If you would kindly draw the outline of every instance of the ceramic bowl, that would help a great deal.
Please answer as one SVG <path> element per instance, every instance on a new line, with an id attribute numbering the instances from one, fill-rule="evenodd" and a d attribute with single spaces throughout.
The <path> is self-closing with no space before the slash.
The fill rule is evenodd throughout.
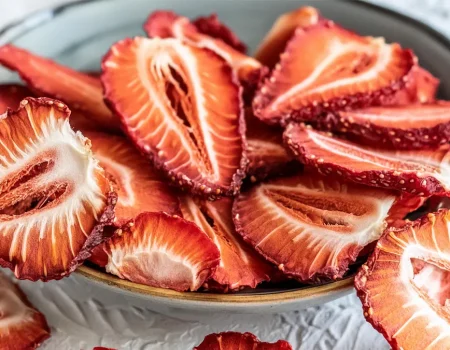
<path id="1" fill-rule="evenodd" d="M 400 42 L 403 46 L 412 48 L 420 59 L 420 64 L 441 78 L 440 97 L 450 99 L 450 77 L 447 72 L 450 59 L 450 43 L 445 37 L 423 24 L 394 12 L 364 2 L 354 1 L 249 0 L 245 1 L 202 0 L 191 1 L 180 0 L 88 0 L 38 13 L 0 32 L 0 44 L 10 42 L 80 70 L 92 71 L 99 70 L 100 60 L 111 44 L 122 38 L 144 34 L 141 27 L 148 14 L 156 9 L 171 9 L 190 18 L 215 12 L 248 44 L 251 50 L 255 48 L 278 15 L 304 5 L 311 4 L 319 8 L 325 16 L 363 35 L 382 36 L 389 41 Z M 183 293 L 145 286 L 119 279 L 88 266 L 82 266 L 73 277 L 86 279 L 99 288 L 106 288 L 105 293 L 117 293 L 131 305 L 145 306 L 156 311 L 172 315 L 178 311 L 186 313 L 212 313 L 216 312 L 255 313 L 280 312 L 317 305 L 351 292 L 353 283 L 351 276 L 339 281 L 318 286 L 281 286 L 223 295 L 210 293 Z M 0 69 L 0 82 L 17 80 L 17 75 Z"/>

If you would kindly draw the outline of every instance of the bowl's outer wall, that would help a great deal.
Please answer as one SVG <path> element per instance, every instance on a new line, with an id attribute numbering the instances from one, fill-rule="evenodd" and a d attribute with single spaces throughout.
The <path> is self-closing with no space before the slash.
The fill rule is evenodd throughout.
<path id="1" fill-rule="evenodd" d="M 55 17 L 51 11 L 42 13 L 16 28 L 0 38 L 0 42 L 12 39 L 13 43 L 77 69 L 89 71 L 99 70 L 101 58 L 113 43 L 125 37 L 143 35 L 142 24 L 150 12 L 159 9 L 169 9 L 190 17 L 209 14 L 214 12 L 238 34 L 249 47 L 253 51 L 278 15 L 304 5 L 312 5 L 318 7 L 325 16 L 364 35 L 383 36 L 390 42 L 399 42 L 405 47 L 412 48 L 418 56 L 421 64 L 441 79 L 440 97 L 450 99 L 450 78 L 447 72 L 447 65 L 450 60 L 450 44 L 412 21 L 388 12 L 376 10 L 369 5 L 352 1 L 322 0 L 306 1 L 294 0 L 248 0 L 244 1 L 232 0 L 197 0 L 193 1 L 181 0 L 97 0 L 67 7 L 57 12 Z M 329 293 L 318 298 L 305 298 L 261 305 L 256 303 L 251 305 L 227 303 L 219 303 L 172 300 L 142 294 L 137 297 L 131 292 L 95 282 L 109 289 L 119 291 L 131 304 L 141 305 L 144 297 L 147 307 L 168 314 L 173 314 L 174 310 L 193 309 L 206 312 L 222 311 L 233 312 L 250 312 L 254 313 L 279 312 L 307 307 L 324 302 L 349 292 L 351 288 Z M 0 68 L 0 82 L 18 80 L 16 75 Z"/>

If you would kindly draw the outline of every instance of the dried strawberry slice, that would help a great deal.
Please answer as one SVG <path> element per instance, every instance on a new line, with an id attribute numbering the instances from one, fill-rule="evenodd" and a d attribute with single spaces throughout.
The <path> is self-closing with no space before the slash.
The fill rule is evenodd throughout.
<path id="1" fill-rule="evenodd" d="M 268 281 L 275 271 L 274 267 L 265 261 L 250 248 L 235 231 L 231 213 L 233 200 L 226 198 L 214 202 L 196 203 L 191 197 L 185 196 L 181 198 L 181 207 L 184 218 L 197 224 L 209 237 L 215 244 L 219 250 L 221 258 L 220 263 L 216 270 L 204 286 L 208 289 L 219 289 L 226 292 L 238 290 L 247 287 L 255 288 L 260 282 Z"/>
<path id="2" fill-rule="evenodd" d="M 214 38 L 219 39 L 234 49 L 240 52 L 245 54 L 247 50 L 246 46 L 232 30 L 226 25 L 219 20 L 217 14 L 212 14 L 207 17 L 200 17 L 194 20 L 193 24 L 200 33 L 207 35 Z"/>
<path id="3" fill-rule="evenodd" d="M 194 348 L 193 350 L 292 350 L 291 346 L 287 341 L 279 340 L 274 343 L 261 342 L 256 336 L 248 332 L 244 333 L 232 332 L 224 332 L 220 333 L 215 333 L 207 335 L 201 344 Z"/>
<path id="4" fill-rule="evenodd" d="M 434 101 L 437 91 L 439 83 L 439 79 L 435 77 L 429 72 L 423 68 L 417 66 L 413 68 L 412 73 L 412 78 L 406 83 L 405 88 L 397 92 L 394 98 L 394 102 L 392 103 L 399 104 L 425 103 Z"/>
<path id="5" fill-rule="evenodd" d="M 450 148 L 449 144 L 441 146 L 438 150 L 397 151 L 364 148 L 350 142 L 338 139 L 304 126 L 292 124 L 287 127 L 284 136 L 285 142 L 302 163 L 315 167 L 322 174 L 326 176 L 337 176 L 355 182 L 372 186 L 395 189 L 415 195 L 422 196 L 447 193 L 450 189 L 449 166 Z"/>
<path id="6" fill-rule="evenodd" d="M 113 237 L 104 243 L 104 250 L 108 256 L 108 263 L 105 270 L 123 279 L 151 286 L 173 289 L 179 291 L 194 291 L 201 287 L 206 280 L 211 276 L 218 265 L 220 260 L 220 254 L 214 243 L 196 225 L 176 216 L 170 216 L 164 213 L 141 213 L 136 219 L 119 229 Z"/>
<path id="7" fill-rule="evenodd" d="M 448 143 L 450 139 L 450 102 L 444 101 L 438 101 L 433 103 L 402 105 L 379 107 L 373 107 L 357 110 L 330 113 L 323 120 L 318 122 L 320 127 L 343 134 L 359 143 L 397 149 L 412 149 L 435 148 L 441 144 Z"/>
<path id="8" fill-rule="evenodd" d="M 253 115 L 251 108 L 246 108 L 246 125 L 247 129 L 246 133 L 247 141 L 247 156 L 249 163 L 247 174 L 250 178 L 252 182 L 263 179 L 269 176 L 275 176 L 287 173 L 298 167 L 298 163 L 294 159 L 283 144 L 282 136 L 283 128 L 276 126 L 270 126 L 262 122 Z"/>
<path id="9" fill-rule="evenodd" d="M 263 67 L 260 62 L 253 58 L 242 53 L 226 43 L 221 36 L 220 40 L 212 36 L 203 34 L 188 18 L 176 14 L 170 11 L 154 11 L 148 18 L 144 25 L 144 29 L 150 38 L 177 38 L 189 44 L 212 50 L 223 58 L 236 70 L 241 81 L 256 80 L 255 76 L 260 76 L 260 71 Z"/>
<path id="10" fill-rule="evenodd" d="M 15 84 L 7 84 L 3 85 L 0 85 L 0 115 L 6 112 L 7 108 L 16 109 L 19 107 L 20 103 L 24 98 L 29 97 L 33 97 L 34 95 L 27 87 Z"/>
<path id="11" fill-rule="evenodd" d="M 355 279 L 355 286 L 363 305 L 365 317 L 377 330 L 381 332 L 394 349 L 446 349 L 450 347 L 450 336 L 448 330 L 448 325 L 450 314 L 448 309 L 450 268 L 450 261 L 448 257 L 450 252 L 449 230 L 450 214 L 448 210 L 442 210 L 437 213 L 428 215 L 400 229 L 388 229 L 378 243 L 373 253 L 369 258 L 366 264 L 361 267 Z"/>
<path id="12" fill-rule="evenodd" d="M 86 114 L 95 122 L 110 130 L 119 130 L 119 121 L 106 106 L 103 101 L 103 93 L 100 80 L 83 73 L 79 72 L 50 60 L 33 54 L 27 51 L 11 45 L 0 46 L 0 63 L 10 69 L 18 72 L 23 80 L 34 90 L 44 95 L 54 97 L 63 101 L 69 105 L 71 109 L 80 110 Z"/>
<path id="13" fill-rule="evenodd" d="M 103 62 L 103 80 L 107 99 L 121 117 L 127 133 L 141 151 L 149 156 L 157 167 L 163 169 L 177 185 L 188 188 L 194 193 L 210 197 L 225 195 L 233 195 L 238 192 L 247 161 L 244 155 L 245 138 L 244 133 L 244 123 L 238 84 L 234 81 L 232 72 L 226 62 L 211 51 L 188 45 L 174 39 L 150 39 L 138 38 L 122 40 L 113 46 Z"/>
<path id="14" fill-rule="evenodd" d="M 92 150 L 96 158 L 109 175 L 115 189 L 118 194 L 118 200 L 115 209 L 115 225 L 120 226 L 135 218 L 139 214 L 145 212 L 158 212 L 162 211 L 171 215 L 180 214 L 179 201 L 177 196 L 165 181 L 159 172 L 152 168 L 150 164 L 146 161 L 126 139 L 120 136 L 112 135 L 96 132 L 86 132 L 84 135 L 90 139 L 92 143 Z"/>
<path id="15" fill-rule="evenodd" d="M 320 177 L 304 174 L 263 183 L 253 187 L 250 191 L 241 193 L 234 202 L 233 213 L 237 232 L 261 254 L 274 263 L 286 274 L 304 282 L 315 282 L 342 277 L 347 270 L 349 264 L 355 261 L 360 251 L 368 244 L 378 239 L 386 225 L 385 221 L 389 211 L 396 199 L 396 195 L 390 191 L 326 180 Z"/>
<path id="16" fill-rule="evenodd" d="M 288 41 L 291 39 L 294 34 L 297 27 L 305 28 L 318 23 L 322 18 L 319 11 L 315 7 L 305 6 L 284 14 L 278 17 L 260 44 L 255 54 L 255 58 L 263 64 L 272 69 L 280 59 L 280 55 L 284 50 Z"/>
<path id="17" fill-rule="evenodd" d="M 410 50 L 404 50 L 397 44 L 386 44 L 382 38 L 363 37 L 342 28 L 330 21 L 321 21 L 317 24 L 306 28 L 298 27 L 293 38 L 289 42 L 281 58 L 280 65 L 275 68 L 256 94 L 253 103 L 255 115 L 264 121 L 271 123 L 285 123 L 289 120 L 303 121 L 312 119 L 323 111 L 333 111 L 354 108 L 359 108 L 390 103 L 395 92 L 402 88 L 410 77 L 410 73 L 417 60 Z"/>
<path id="18" fill-rule="evenodd" d="M 4 275 L 0 271 L 0 349 L 36 349 L 43 342 L 50 337 L 50 330 L 43 314 L 42 314 L 32 306 L 22 291 Z"/>
<path id="19" fill-rule="evenodd" d="M 389 226 L 397 227 L 401 227 L 409 222 L 408 215 L 412 213 L 420 208 L 425 204 L 429 197 L 421 197 L 405 194 L 407 195 L 401 195 L 394 204 L 389 212 L 389 216 L 386 220 Z"/>
<path id="20" fill-rule="evenodd" d="M 45 98 L 27 98 L 21 102 L 21 107 L 15 112 L 10 110 L 0 121 L 0 168 L 2 172 L 0 179 L 0 229 L 2 236 L 0 247 L 0 266 L 11 268 L 19 279 L 40 280 L 59 279 L 69 274 L 89 256 L 90 250 L 103 240 L 103 227 L 113 221 L 116 197 L 102 169 L 92 155 L 88 140 L 71 129 L 68 121 L 69 109 L 61 102 Z"/>

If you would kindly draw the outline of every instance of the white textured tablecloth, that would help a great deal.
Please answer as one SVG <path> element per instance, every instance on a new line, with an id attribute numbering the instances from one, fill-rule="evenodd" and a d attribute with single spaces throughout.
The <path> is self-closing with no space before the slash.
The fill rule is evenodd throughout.
<path id="1" fill-rule="evenodd" d="M 388 343 L 364 320 L 359 301 L 354 294 L 314 308 L 278 315 L 250 316 L 213 316 L 201 321 L 188 321 L 164 316 L 141 308 L 130 307 L 118 296 L 101 290 L 79 278 L 71 277 L 58 282 L 42 283 L 20 282 L 22 287 L 31 300 L 46 316 L 52 329 L 52 338 L 41 347 L 46 350 L 87 350 L 100 345 L 121 349 L 170 350 L 181 350 L 190 349 L 201 341 L 206 334 L 227 330 L 250 331 L 265 341 L 274 341 L 281 338 L 289 341 L 295 349 L 315 350 L 336 349 L 343 350 L 358 349 L 389 349 Z M 398 10 L 422 20 L 442 32 L 450 36 L 450 0 L 372 0 L 372 1 Z M 0 28 L 9 23 L 37 9 L 69 1 L 70 0 L 0 0 Z"/>

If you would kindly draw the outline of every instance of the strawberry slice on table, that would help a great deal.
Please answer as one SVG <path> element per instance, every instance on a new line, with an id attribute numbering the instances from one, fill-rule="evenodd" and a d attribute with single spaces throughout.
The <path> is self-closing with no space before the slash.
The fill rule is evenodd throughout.
<path id="1" fill-rule="evenodd" d="M 252 182 L 263 179 L 270 176 L 275 176 L 287 173 L 295 169 L 299 166 L 283 143 L 282 135 L 283 129 L 277 126 L 270 126 L 262 122 L 253 115 L 251 108 L 246 108 L 246 119 L 247 157 L 249 162 L 247 174 Z"/>
<path id="2" fill-rule="evenodd" d="M 437 101 L 432 103 L 371 107 L 362 109 L 332 113 L 328 113 L 326 117 L 316 122 L 319 128 L 328 130 L 344 135 L 348 138 L 361 144 L 374 145 L 391 149 L 412 149 L 435 148 L 442 144 L 448 143 L 450 139 L 450 101 Z"/>
<path id="3" fill-rule="evenodd" d="M 247 50 L 247 47 L 239 38 L 228 26 L 221 22 L 216 14 L 211 14 L 210 16 L 204 17 L 199 17 L 195 19 L 192 23 L 200 33 L 207 35 L 213 38 L 219 39 L 229 46 L 238 51 L 245 54 Z"/>
<path id="4" fill-rule="evenodd" d="M 37 349 L 44 341 L 50 337 L 50 330 L 43 314 L 42 314 L 32 306 L 24 294 L 19 287 L 7 278 L 4 274 L 0 272 L 0 348 L 5 350 L 12 349 Z"/>
<path id="5" fill-rule="evenodd" d="M 220 262 L 220 253 L 211 239 L 194 224 L 176 216 L 171 216 L 161 213 L 143 213 L 117 231 L 112 238 L 104 243 L 103 248 L 108 257 L 108 262 L 105 267 L 107 272 L 136 283 L 157 287 L 173 289 L 179 291 L 194 291 L 200 288 L 204 283 L 214 272 Z"/>
<path id="6" fill-rule="evenodd" d="M 322 18 L 320 13 L 315 7 L 305 6 L 283 14 L 278 17 L 259 45 L 254 56 L 259 61 L 263 64 L 272 69 L 280 61 L 280 55 L 284 50 L 288 41 L 291 39 L 294 34 L 297 27 L 305 28 L 318 23 Z"/>
<path id="7" fill-rule="evenodd" d="M 244 333 L 232 332 L 224 332 L 220 333 L 215 333 L 207 335 L 201 344 L 194 348 L 194 350 L 292 350 L 291 346 L 287 341 L 279 340 L 274 343 L 261 342 L 256 336 L 248 332 Z"/>
<path id="8" fill-rule="evenodd" d="M 236 194 L 239 190 L 247 163 L 245 156 L 245 126 L 239 87 L 234 78 L 233 72 L 226 62 L 212 51 L 183 43 L 175 39 L 150 39 L 137 37 L 116 43 L 104 59 L 102 79 L 105 87 L 106 98 L 120 116 L 130 138 L 138 148 L 152 160 L 156 167 L 164 170 L 172 182 L 183 188 L 187 188 L 193 193 L 211 198 L 223 195 L 229 196 Z"/>
<path id="9" fill-rule="evenodd" d="M 322 178 L 315 175 L 303 174 L 262 183 L 239 195 L 235 200 L 233 208 L 233 217 L 237 232 L 262 255 L 287 275 L 307 283 L 314 283 L 342 277 L 348 269 L 349 264 L 353 263 L 365 246 L 378 239 L 386 226 L 386 218 L 397 197 L 395 193 L 390 191 L 362 186 L 343 183 Z"/>
<path id="10" fill-rule="evenodd" d="M 32 97 L 35 95 L 26 87 L 21 85 L 13 84 L 5 84 L 0 86 L 0 115 L 6 112 L 7 108 L 16 109 L 19 107 L 20 103 L 24 98 L 28 97 Z"/>
<path id="11" fill-rule="evenodd" d="M 373 149 L 359 146 L 353 143 L 333 137 L 328 134 L 322 133 L 300 124 L 292 124 L 287 127 L 284 136 L 285 142 L 301 162 L 312 167 L 325 176 L 338 177 L 358 183 L 374 186 L 399 190 L 403 192 L 422 197 L 425 196 L 449 193 L 450 187 L 449 167 L 450 155 L 450 145 L 446 144 L 437 149 L 408 151 Z"/>
<path id="12" fill-rule="evenodd" d="M 211 36 L 203 33 L 186 17 L 178 15 L 170 11 L 154 11 L 148 18 L 144 25 L 144 29 L 150 38 L 177 38 L 189 44 L 212 50 L 227 61 L 236 71 L 241 82 L 248 82 L 248 85 L 256 86 L 260 79 L 266 72 L 262 64 L 255 59 L 246 55 L 228 44 L 222 37 L 218 39 L 216 33 Z"/>
<path id="13" fill-rule="evenodd" d="M 247 287 L 255 288 L 259 284 L 265 281 L 269 281 L 275 270 L 273 266 L 267 262 L 252 250 L 235 231 L 231 212 L 233 203 L 231 199 L 226 198 L 213 202 L 208 202 L 198 203 L 190 197 L 186 196 L 181 198 L 181 206 L 183 217 L 187 220 L 193 222 L 204 231 L 215 244 L 220 252 L 220 261 L 219 265 L 208 281 L 204 284 L 206 289 L 217 289 L 225 292 L 238 290 Z"/>
<path id="14" fill-rule="evenodd" d="M 306 28 L 298 27 L 281 56 L 281 60 L 257 92 L 253 101 L 253 108 L 256 116 L 262 120 L 272 124 L 279 123 L 284 124 L 289 120 L 304 121 L 313 119 L 322 112 L 366 107 L 376 105 L 389 104 L 395 93 L 404 87 L 417 60 L 412 51 L 402 49 L 399 44 L 386 44 L 382 38 L 363 37 L 340 27 L 331 21 L 320 21 L 316 24 Z"/>
<path id="15" fill-rule="evenodd" d="M 113 191 L 104 171 L 93 157 L 90 148 L 90 141 L 79 133 L 75 133 L 70 127 L 68 119 L 70 112 L 66 105 L 56 100 L 45 98 L 25 98 L 17 111 L 9 110 L 0 121 L 0 230 L 2 234 L 0 245 L 0 266 L 11 268 L 19 279 L 42 280 L 59 279 L 71 273 L 90 255 L 90 251 L 104 239 L 103 226 L 111 224 L 114 218 L 114 206 L 118 197 Z"/>
<path id="16" fill-rule="evenodd" d="M 437 91 L 439 84 L 439 80 L 435 77 L 429 72 L 421 67 L 417 66 L 412 69 L 412 79 L 406 82 L 405 88 L 397 92 L 394 98 L 393 104 L 400 104 L 423 103 L 431 102 L 435 100 Z"/>
<path id="17" fill-rule="evenodd" d="M 388 229 L 378 242 L 374 251 L 366 263 L 360 269 L 355 279 L 355 287 L 363 305 L 365 317 L 378 331 L 382 333 L 394 349 L 448 349 L 450 345 L 450 332 L 448 303 L 450 287 L 449 283 L 450 279 L 450 234 L 449 230 L 450 214 L 448 210 L 442 210 L 434 214 L 430 213 L 413 223 L 397 229 Z"/>
<path id="18" fill-rule="evenodd" d="M 87 74 L 79 72 L 59 64 L 53 61 L 39 56 L 20 48 L 10 45 L 0 46 L 0 64 L 10 69 L 18 72 L 22 79 L 26 82 L 28 86 L 39 94 L 56 98 L 65 102 L 72 109 L 81 111 L 92 120 L 92 123 L 99 125 L 104 129 L 117 131 L 120 130 L 119 120 L 106 106 L 103 100 L 103 92 L 100 80 Z"/>

